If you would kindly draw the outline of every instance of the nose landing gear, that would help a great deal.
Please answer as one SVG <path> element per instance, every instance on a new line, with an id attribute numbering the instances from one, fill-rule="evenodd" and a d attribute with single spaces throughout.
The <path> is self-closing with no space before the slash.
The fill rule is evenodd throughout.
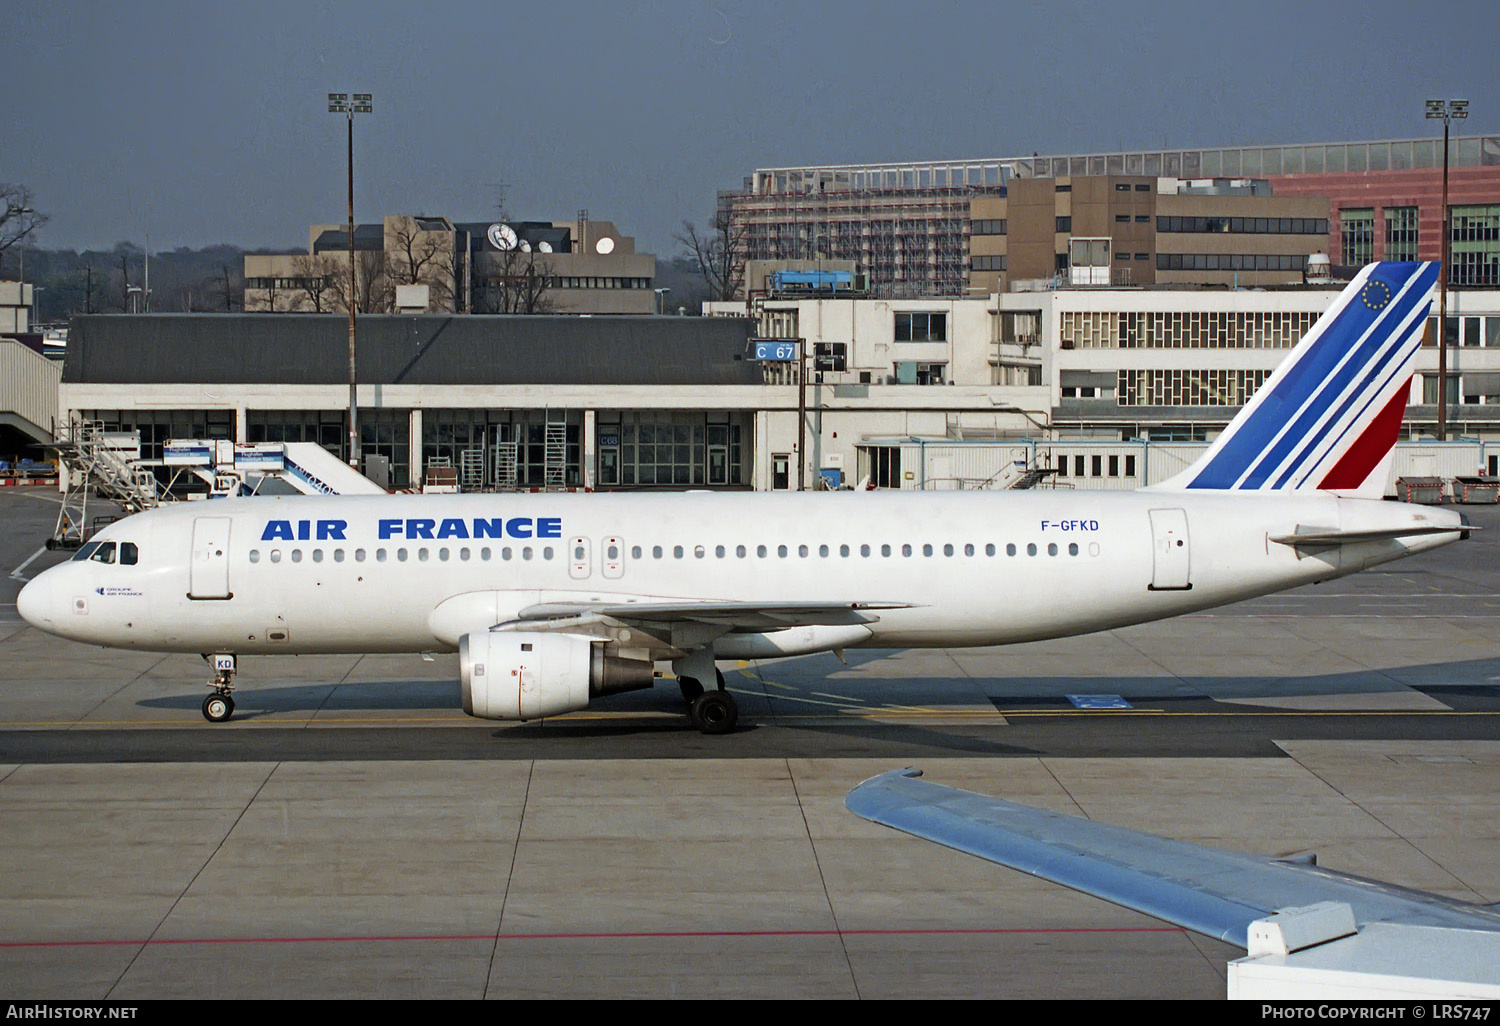
<path id="1" fill-rule="evenodd" d="M 228 721 L 234 713 L 235 704 L 231 694 L 233 688 L 233 678 L 236 668 L 236 660 L 234 654 L 204 654 L 204 660 L 212 664 L 215 676 L 208 682 L 208 686 L 214 689 L 214 693 L 206 697 L 202 706 L 203 715 L 209 722 L 218 723 Z"/>

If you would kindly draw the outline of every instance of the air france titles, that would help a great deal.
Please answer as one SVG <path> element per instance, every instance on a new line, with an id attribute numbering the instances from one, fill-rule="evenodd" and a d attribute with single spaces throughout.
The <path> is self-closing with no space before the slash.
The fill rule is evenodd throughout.
<path id="1" fill-rule="evenodd" d="M 562 537 L 561 518 L 505 517 L 479 518 L 394 518 L 377 520 L 377 533 L 380 540 L 398 539 L 423 540 L 507 538 L 520 539 L 553 539 Z M 341 519 L 320 520 L 269 520 L 263 532 L 261 541 L 348 541 L 349 521 Z"/>

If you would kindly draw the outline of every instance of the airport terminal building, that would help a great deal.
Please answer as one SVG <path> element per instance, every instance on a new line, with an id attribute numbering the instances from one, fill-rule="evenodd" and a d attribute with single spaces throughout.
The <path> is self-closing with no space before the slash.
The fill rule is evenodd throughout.
<path id="1" fill-rule="evenodd" d="M 420 486 L 429 467 L 452 467 L 464 489 L 792 489 L 824 479 L 892 488 L 997 488 L 1015 464 L 1045 468 L 1072 487 L 1128 488 L 1151 483 L 1186 462 L 1218 433 L 1339 293 L 1337 285 L 1274 288 L 1065 288 L 985 297 L 894 300 L 812 297 L 710 305 L 706 317 L 577 318 L 462 315 L 369 316 L 358 319 L 359 425 L 362 455 L 384 458 L 392 488 Z M 244 442 L 316 442 L 347 459 L 347 320 L 341 316 L 205 315 L 85 316 L 74 321 L 59 396 L 59 417 L 140 433 L 143 459 L 159 459 L 168 438 L 230 438 Z M 1462 289 L 1449 295 L 1448 422 L 1454 473 L 1500 472 L 1500 292 Z M 1413 440 L 1433 437 L 1438 409 L 1434 317 L 1411 386 L 1405 432 Z M 800 360 L 756 360 L 758 339 L 806 340 L 806 381 Z"/>

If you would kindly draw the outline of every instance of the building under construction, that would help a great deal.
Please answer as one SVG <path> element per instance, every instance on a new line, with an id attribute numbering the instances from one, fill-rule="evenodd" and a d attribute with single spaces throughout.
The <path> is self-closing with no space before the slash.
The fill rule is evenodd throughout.
<path id="1" fill-rule="evenodd" d="M 1265 180 L 1276 197 L 1321 197 L 1329 202 L 1320 246 L 1336 263 L 1356 264 L 1383 259 L 1440 259 L 1443 146 L 1439 138 L 1162 150 L 899 163 L 766 168 L 746 177 L 742 190 L 719 193 L 719 206 L 728 213 L 732 240 L 749 260 L 853 259 L 877 296 L 957 296 L 984 290 L 971 280 L 973 219 L 995 216 L 970 213 L 973 200 L 1003 197 L 1014 180 L 1117 176 L 1152 178 Z M 1450 285 L 1487 287 L 1500 284 L 1500 135 L 1454 136 L 1449 149 L 1453 268 Z M 998 258 L 990 254 L 979 271 L 997 271 Z M 1064 239 L 1056 252 L 1069 251 Z M 1058 226 L 1059 236 L 1074 231 Z"/>

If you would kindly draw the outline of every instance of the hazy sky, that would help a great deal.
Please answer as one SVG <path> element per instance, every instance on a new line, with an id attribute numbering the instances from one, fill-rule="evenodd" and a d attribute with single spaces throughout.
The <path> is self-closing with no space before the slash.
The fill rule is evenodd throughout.
<path id="1" fill-rule="evenodd" d="M 328 91 L 371 91 L 376 112 L 355 119 L 356 218 L 406 212 L 479 220 L 492 218 L 502 182 L 512 217 L 570 219 L 584 206 L 662 257 L 673 254 L 672 233 L 683 218 L 704 221 L 720 188 L 734 188 L 756 166 L 962 158 L 1151 147 L 1323 141 L 1427 135 L 1421 103 L 1428 96 L 1465 96 L 1474 104 L 1465 132 L 1500 130 L 1500 3 L 1407 2 L 979 3 L 707 0 L 548 0 L 544 3 L 367 0 L 362 3 L 0 0 L 4 109 L 0 180 L 26 183 L 52 219 L 38 243 L 50 247 L 104 246 L 149 235 L 152 251 L 224 241 L 250 246 L 305 247 L 307 225 L 345 218 L 345 124 L 325 109 Z"/>

